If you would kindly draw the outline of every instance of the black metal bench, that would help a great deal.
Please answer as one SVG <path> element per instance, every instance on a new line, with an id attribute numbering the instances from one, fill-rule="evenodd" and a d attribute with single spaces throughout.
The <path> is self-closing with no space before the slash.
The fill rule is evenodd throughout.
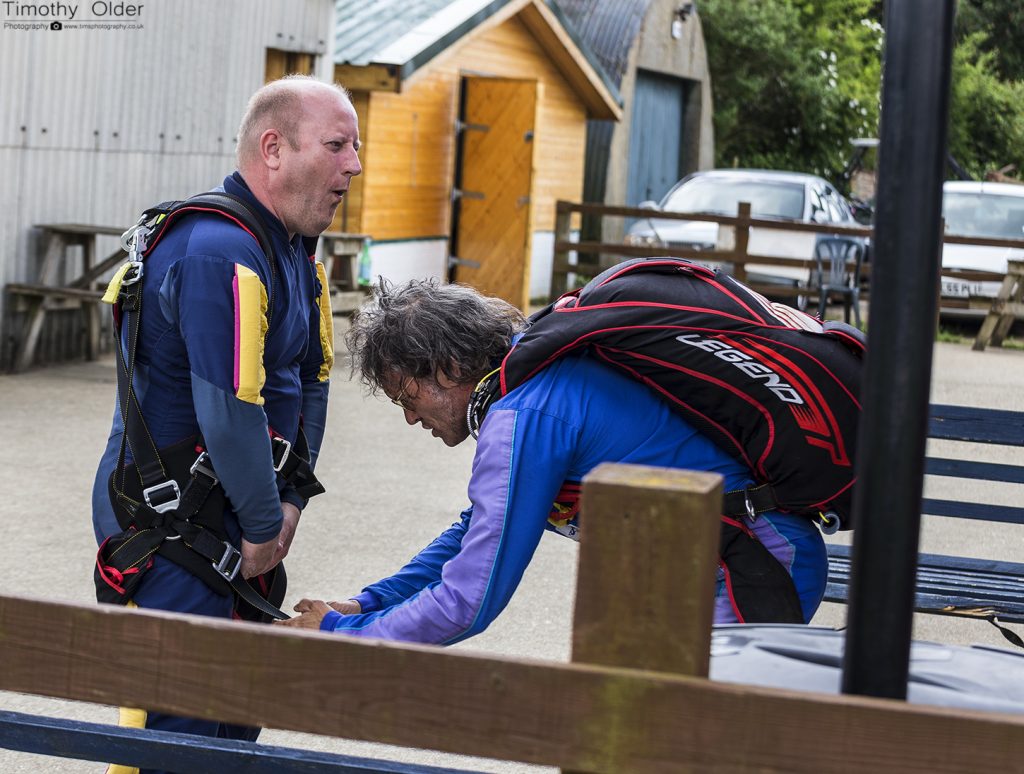
<path id="1" fill-rule="evenodd" d="M 984 619 L 996 623 L 1024 623 L 1024 563 L 931 554 L 919 554 L 918 563 L 915 611 Z M 1024 447 L 1024 412 L 945 405 L 931 405 L 929 439 L 980 443 L 1015 448 Z M 970 480 L 1024 484 L 1024 465 L 929 456 L 924 469 L 928 475 Z M 1024 507 L 997 505 L 967 501 L 924 498 L 922 514 L 1024 525 Z M 828 544 L 830 564 L 825 601 L 847 602 L 850 568 L 850 545 Z M 1016 644 L 1022 644 L 1011 631 L 1001 628 L 1005 636 Z"/>
<path id="2" fill-rule="evenodd" d="M 0 711 L 0 748 L 43 755 L 92 761 L 115 762 L 129 767 L 158 768 L 179 772 L 217 772 L 221 774 L 429 774 L 479 774 L 479 772 L 318 752 L 239 741 L 116 726 Z"/>

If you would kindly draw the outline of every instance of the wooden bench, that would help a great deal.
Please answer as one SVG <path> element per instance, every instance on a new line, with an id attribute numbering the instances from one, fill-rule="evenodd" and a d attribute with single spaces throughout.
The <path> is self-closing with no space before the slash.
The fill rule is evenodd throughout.
<path id="1" fill-rule="evenodd" d="M 18 372 L 28 369 L 35 360 L 36 353 L 43 330 L 43 326 L 48 312 L 65 307 L 82 308 L 86 332 L 85 341 L 85 358 L 90 360 L 95 359 L 99 351 L 100 326 L 98 303 L 103 295 L 102 291 L 76 288 L 51 286 L 39 284 L 8 283 L 6 289 L 16 311 L 24 311 L 25 317 L 14 358 L 13 371 Z"/>
<path id="2" fill-rule="evenodd" d="M 921 612 L 986 619 L 994 622 L 1024 623 L 1024 563 L 931 554 L 919 554 L 914 610 Z M 1024 412 L 945 405 L 932 405 L 928 433 L 930 439 L 988 444 L 1012 449 L 1024 447 Z M 971 459 L 927 456 L 925 469 L 927 475 L 971 481 L 1024 484 L 1024 465 L 975 461 Z M 922 514 L 976 520 L 992 523 L 1024 524 L 1024 507 L 997 505 L 970 501 L 924 498 Z M 828 549 L 830 564 L 825 601 L 847 602 L 850 573 L 850 545 L 829 544 Z M 1013 632 L 1003 629 L 1004 636 L 1014 642 Z"/>
<path id="3" fill-rule="evenodd" d="M 34 227 L 40 230 L 38 279 L 36 283 L 11 283 L 5 286 L 11 300 L 23 304 L 18 310 L 24 312 L 24 322 L 17 340 L 12 365 L 14 371 L 23 371 L 35 362 L 38 346 L 48 311 L 70 305 L 83 308 L 86 334 L 84 344 L 85 359 L 94 359 L 100 352 L 100 313 L 98 302 L 102 292 L 94 288 L 95 283 L 107 272 L 123 260 L 127 253 L 119 249 L 97 262 L 96 240 L 102 236 L 119 236 L 125 229 L 117 227 L 65 223 L 61 224 L 40 224 Z M 69 266 L 68 249 L 79 246 L 82 250 L 81 269 L 74 278 L 67 280 Z"/>

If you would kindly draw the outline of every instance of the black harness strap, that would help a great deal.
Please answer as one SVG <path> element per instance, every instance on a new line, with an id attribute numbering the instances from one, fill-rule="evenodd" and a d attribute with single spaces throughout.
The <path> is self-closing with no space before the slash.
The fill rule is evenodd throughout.
<path id="1" fill-rule="evenodd" d="M 326 491 L 315 475 L 310 460 L 309 445 L 304 431 L 300 423 L 296 442 L 293 446 L 279 436 L 272 437 L 272 450 L 275 470 L 294 488 L 300 497 L 308 499 Z"/>

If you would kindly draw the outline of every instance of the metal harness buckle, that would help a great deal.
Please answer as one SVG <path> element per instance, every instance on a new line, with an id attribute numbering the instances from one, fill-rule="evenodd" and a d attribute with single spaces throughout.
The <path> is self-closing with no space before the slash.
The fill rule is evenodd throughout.
<path id="1" fill-rule="evenodd" d="M 229 582 L 233 581 L 238 575 L 241 565 L 241 552 L 229 543 L 224 542 L 225 552 L 219 561 L 215 561 L 211 563 L 216 572 L 223 577 Z"/>
<path id="2" fill-rule="evenodd" d="M 292 444 L 286 439 L 279 436 L 272 437 L 272 452 L 274 460 L 274 471 L 280 473 L 284 466 L 292 450 Z M 283 449 L 280 454 L 280 461 L 277 460 L 278 455 L 277 448 Z"/>
<path id="3" fill-rule="evenodd" d="M 757 514 L 750 497 L 750 489 L 744 489 L 744 502 L 748 518 L 753 522 L 757 520 Z"/>
<path id="4" fill-rule="evenodd" d="M 143 275 L 143 263 L 137 260 L 127 261 L 129 267 L 121 277 L 121 287 L 132 285 L 140 281 Z"/>
<path id="5" fill-rule="evenodd" d="M 204 475 L 212 480 L 213 485 L 217 484 L 219 480 L 212 466 L 208 452 L 204 451 L 196 458 L 189 471 L 190 475 L 194 476 L 198 473 Z"/>
<path id="6" fill-rule="evenodd" d="M 167 511 L 176 509 L 180 502 L 180 490 L 178 484 L 175 480 L 171 479 L 149 487 L 143 490 L 143 499 L 148 506 L 158 513 L 163 513 Z M 169 495 L 168 500 L 158 501 L 155 505 L 151 496 L 169 488 L 171 491 L 166 494 Z"/>

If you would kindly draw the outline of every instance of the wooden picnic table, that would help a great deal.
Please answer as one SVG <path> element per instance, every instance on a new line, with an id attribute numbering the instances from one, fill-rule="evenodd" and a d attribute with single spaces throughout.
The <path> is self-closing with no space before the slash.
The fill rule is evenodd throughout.
<path id="1" fill-rule="evenodd" d="M 17 346 L 13 367 L 15 371 L 25 370 L 33 363 L 47 312 L 69 302 L 77 303 L 83 310 L 86 328 L 85 359 L 95 359 L 99 353 L 100 315 L 98 304 L 102 292 L 94 287 L 97 280 L 126 257 L 125 251 L 120 248 L 97 262 L 97 243 L 100 236 L 120 236 L 125 229 L 120 227 L 75 223 L 35 224 L 41 233 L 37 279 L 35 283 L 10 283 L 6 287 L 10 296 L 24 299 L 27 306 L 25 319 Z M 83 251 L 82 270 L 77 276 L 67 280 L 68 248 L 81 247 Z"/>

